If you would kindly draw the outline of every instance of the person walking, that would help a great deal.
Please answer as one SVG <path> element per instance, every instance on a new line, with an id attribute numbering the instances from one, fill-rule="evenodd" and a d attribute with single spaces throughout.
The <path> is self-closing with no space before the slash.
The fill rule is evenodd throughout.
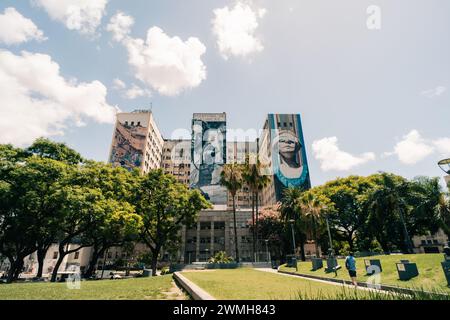
<path id="1" fill-rule="evenodd" d="M 346 257 L 345 261 L 345 265 L 349 273 L 349 275 L 351 278 L 352 283 L 356 288 L 357 286 L 357 277 L 356 260 L 354 257 L 354 253 L 352 252 L 351 251 L 347 257 Z"/>

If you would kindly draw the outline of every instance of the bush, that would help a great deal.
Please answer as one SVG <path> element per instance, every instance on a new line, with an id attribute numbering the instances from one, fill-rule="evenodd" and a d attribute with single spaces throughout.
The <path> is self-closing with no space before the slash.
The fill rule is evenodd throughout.
<path id="1" fill-rule="evenodd" d="M 165 268 L 164 266 L 161 270 L 161 275 L 165 275 L 170 273 L 170 268 L 166 266 Z"/>
<path id="2" fill-rule="evenodd" d="M 231 263 L 235 260 L 232 257 L 228 256 L 226 252 L 224 251 L 222 251 L 217 253 L 212 257 L 210 258 L 208 262 L 210 263 L 221 264 Z"/>

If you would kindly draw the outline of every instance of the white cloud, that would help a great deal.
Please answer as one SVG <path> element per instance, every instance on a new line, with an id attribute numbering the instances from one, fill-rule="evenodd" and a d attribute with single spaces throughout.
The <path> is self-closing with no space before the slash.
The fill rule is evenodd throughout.
<path id="1" fill-rule="evenodd" d="M 125 92 L 125 97 L 132 100 L 140 97 L 151 97 L 151 92 L 148 90 L 142 88 L 134 84 Z"/>
<path id="2" fill-rule="evenodd" d="M 22 15 L 13 7 L 9 7 L 4 10 L 3 14 L 0 14 L 0 43 L 3 43 L 7 45 L 11 45 L 20 44 L 32 40 L 43 41 L 47 39 L 44 35 L 43 31 L 39 30 L 32 20 L 26 18 Z"/>
<path id="3" fill-rule="evenodd" d="M 128 52 L 128 63 L 133 69 L 136 78 L 141 81 L 149 88 L 154 90 L 163 95 L 172 96 L 177 95 L 186 90 L 199 86 L 202 81 L 206 79 L 206 67 L 201 59 L 206 51 L 204 44 L 196 37 L 191 37 L 184 41 L 177 36 L 171 37 L 158 27 L 153 27 L 148 30 L 146 39 L 133 38 L 129 36 L 129 28 L 132 24 L 133 18 L 119 13 L 112 18 L 108 28 L 113 34 L 115 40 L 124 45 Z M 125 29 L 120 32 L 120 25 L 125 25 Z M 133 90 L 130 94 L 130 96 L 139 91 Z"/>
<path id="4" fill-rule="evenodd" d="M 422 95 L 429 98 L 435 98 L 440 96 L 446 92 L 447 90 L 447 88 L 443 86 L 437 86 L 437 87 L 433 89 L 429 89 L 421 92 L 421 96 Z"/>
<path id="5" fill-rule="evenodd" d="M 266 9 L 260 9 L 255 11 L 247 4 L 237 2 L 235 6 L 231 9 L 227 6 L 223 8 L 218 8 L 213 11 L 215 16 L 212 21 L 214 34 L 217 38 L 217 44 L 222 55 L 226 60 L 230 56 L 239 56 L 244 57 L 250 54 L 262 51 L 264 48 L 261 42 L 261 40 L 256 37 L 255 33 L 258 26 L 258 21 L 263 18 L 266 13 Z"/>
<path id="6" fill-rule="evenodd" d="M 141 97 L 151 97 L 152 95 L 150 90 L 141 87 L 135 84 L 133 84 L 129 89 L 128 87 L 123 81 L 117 78 L 113 80 L 113 89 L 122 92 L 122 97 L 132 100 Z"/>
<path id="7" fill-rule="evenodd" d="M 130 16 L 126 15 L 122 12 L 119 11 L 119 12 L 111 18 L 110 22 L 107 26 L 107 31 L 112 32 L 115 41 L 122 41 L 130 32 L 131 28 L 134 24 L 134 18 Z"/>
<path id="8" fill-rule="evenodd" d="M 64 24 L 69 29 L 78 31 L 83 34 L 94 34 L 101 23 L 102 18 L 105 13 L 105 10 L 108 0 L 33 0 L 33 3 L 45 9 L 48 14 L 51 18 Z"/>
<path id="9" fill-rule="evenodd" d="M 394 148 L 394 152 L 384 154 L 388 156 L 392 155 L 396 155 L 401 162 L 408 165 L 412 165 L 417 163 L 424 159 L 430 155 L 434 152 L 434 148 L 423 138 L 417 130 L 411 130 L 407 135 L 403 136 L 402 140 L 397 143 Z"/>
<path id="10" fill-rule="evenodd" d="M 446 157 L 450 157 L 450 138 L 440 138 L 438 139 L 432 141 L 434 142 L 432 142 L 436 149 L 442 156 Z"/>
<path id="11" fill-rule="evenodd" d="M 329 171 L 333 170 L 340 171 L 347 171 L 355 167 L 363 164 L 370 161 L 375 160 L 375 153 L 369 152 L 356 156 L 344 151 L 340 150 L 338 145 L 338 141 L 337 137 L 329 137 L 314 141 L 312 145 L 313 153 L 315 158 L 320 161 L 322 171 Z"/>
<path id="12" fill-rule="evenodd" d="M 94 81 L 89 83 L 79 82 L 73 79 L 69 81 L 60 75 L 59 65 L 48 55 L 25 52 L 18 55 L 6 50 L 0 50 L 0 143 L 12 143 L 18 145 L 22 145 L 30 143 L 35 139 L 42 136 L 64 135 L 64 130 L 69 124 L 83 125 L 83 121 L 90 119 L 99 123 L 113 123 L 117 109 L 106 102 L 107 89 L 100 81 Z"/>
<path id="13" fill-rule="evenodd" d="M 118 90 L 122 90 L 126 88 L 127 87 L 125 83 L 121 80 L 117 78 L 113 80 L 113 89 Z"/>

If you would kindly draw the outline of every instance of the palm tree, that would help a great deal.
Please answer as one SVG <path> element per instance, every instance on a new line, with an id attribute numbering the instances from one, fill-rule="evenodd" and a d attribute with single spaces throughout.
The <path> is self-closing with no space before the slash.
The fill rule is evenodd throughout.
<path id="1" fill-rule="evenodd" d="M 443 193 L 442 193 L 439 199 L 439 203 L 437 207 L 438 214 L 440 226 L 449 239 L 450 239 L 450 201 L 448 197 Z"/>
<path id="2" fill-rule="evenodd" d="M 245 182 L 249 188 L 252 194 L 252 216 L 253 238 L 253 254 L 256 261 L 256 248 L 258 241 L 258 234 L 259 198 L 259 194 L 270 182 L 270 177 L 262 173 L 262 171 L 264 168 L 260 161 L 258 156 L 256 154 L 256 161 L 250 161 L 250 156 L 247 156 L 243 172 L 243 178 Z M 255 205 L 256 207 L 256 220 L 255 217 Z"/>
<path id="3" fill-rule="evenodd" d="M 299 239 L 300 243 L 301 257 L 302 261 L 306 261 L 304 246 L 304 220 L 301 212 L 300 205 L 300 200 L 303 191 L 300 188 L 290 187 L 285 189 L 283 193 L 283 197 L 281 201 L 280 210 L 281 216 L 283 220 L 287 223 L 291 220 L 295 220 L 296 226 L 299 232 Z"/>
<path id="4" fill-rule="evenodd" d="M 300 198 L 300 207 L 304 217 L 311 220 L 311 231 L 315 245 L 315 251 L 316 257 L 320 256 L 318 243 L 318 239 L 317 234 L 318 224 L 322 218 L 322 213 L 326 208 L 325 204 L 320 197 L 311 192 L 307 192 Z"/>
<path id="5" fill-rule="evenodd" d="M 408 206 L 406 202 L 408 191 L 408 182 L 403 179 L 387 173 L 381 173 L 378 185 L 369 197 L 369 217 L 368 222 L 371 227 L 373 233 L 385 252 L 390 252 L 390 243 L 397 237 L 393 236 L 399 232 L 403 233 L 404 246 L 407 253 L 412 253 L 412 245 L 405 219 L 405 215 L 408 211 Z M 397 226 L 401 225 L 401 231 Z"/>
<path id="6" fill-rule="evenodd" d="M 243 184 L 242 171 L 243 170 L 242 165 L 234 164 L 226 164 L 223 168 L 220 181 L 221 185 L 227 188 L 228 192 L 232 195 L 233 209 L 233 215 L 235 244 L 236 258 L 236 262 L 239 262 L 238 239 L 237 234 L 236 211 L 236 207 L 235 203 L 236 193 L 241 189 Z"/>

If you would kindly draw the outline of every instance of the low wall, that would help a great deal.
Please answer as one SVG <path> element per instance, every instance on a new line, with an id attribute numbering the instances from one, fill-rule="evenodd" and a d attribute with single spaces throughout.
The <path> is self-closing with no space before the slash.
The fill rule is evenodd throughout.
<path id="1" fill-rule="evenodd" d="M 193 300 L 216 300 L 216 299 L 204 290 L 188 279 L 178 272 L 175 272 L 173 276 L 174 279 L 177 284 L 186 291 Z"/>

